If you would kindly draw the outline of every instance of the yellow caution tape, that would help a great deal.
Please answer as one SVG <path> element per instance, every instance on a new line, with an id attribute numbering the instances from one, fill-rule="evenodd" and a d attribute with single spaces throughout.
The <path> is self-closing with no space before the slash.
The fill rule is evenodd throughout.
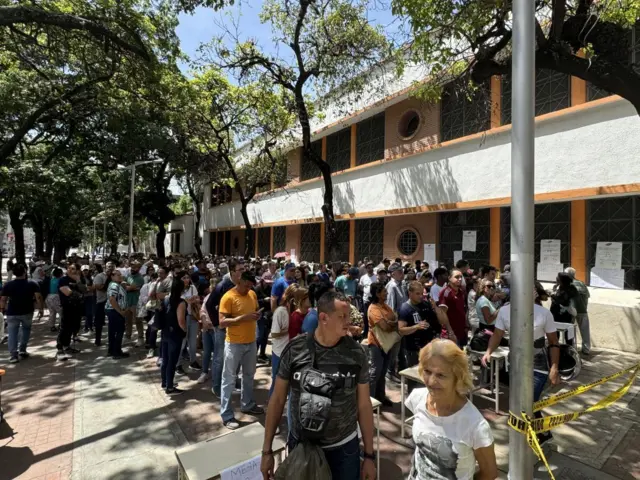
<path id="1" fill-rule="evenodd" d="M 627 373 L 631 373 L 626 383 L 614 392 L 586 409 L 580 411 L 534 419 L 530 418 L 525 412 L 521 412 L 521 416 L 517 416 L 513 412 L 509 412 L 508 425 L 517 431 L 526 435 L 527 441 L 539 460 L 542 460 L 550 475 L 552 480 L 555 479 L 541 447 L 537 439 L 537 434 L 549 431 L 591 412 L 603 409 L 614 403 L 627 393 L 634 382 L 637 375 L 640 370 L 640 363 L 616 373 L 602 378 L 594 382 L 580 386 L 570 391 L 553 396 L 537 402 L 533 405 L 533 411 L 536 412 L 550 406 L 572 397 L 579 395 L 596 387 L 619 377 Z"/>

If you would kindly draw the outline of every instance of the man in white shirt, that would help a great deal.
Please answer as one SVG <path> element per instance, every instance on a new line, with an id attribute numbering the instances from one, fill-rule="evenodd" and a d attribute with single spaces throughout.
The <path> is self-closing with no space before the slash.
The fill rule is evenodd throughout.
<path id="1" fill-rule="evenodd" d="M 372 283 L 377 282 L 377 276 L 374 272 L 374 264 L 372 261 L 368 261 L 365 266 L 366 270 L 364 274 L 360 277 L 359 284 L 363 290 L 363 300 L 364 330 L 363 334 L 366 338 L 369 327 L 368 322 L 368 310 L 371 300 L 371 296 L 370 291 Z"/>
<path id="2" fill-rule="evenodd" d="M 434 272 L 434 283 L 431 288 L 430 291 L 431 298 L 437 303 L 439 302 L 439 295 L 441 290 L 444 289 L 448 280 L 448 270 L 444 267 L 438 267 Z"/>

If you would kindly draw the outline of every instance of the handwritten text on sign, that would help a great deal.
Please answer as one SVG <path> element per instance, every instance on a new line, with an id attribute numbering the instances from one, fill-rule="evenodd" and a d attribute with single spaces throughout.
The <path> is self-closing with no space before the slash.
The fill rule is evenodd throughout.
<path id="1" fill-rule="evenodd" d="M 262 480 L 263 477 L 260 471 L 261 456 L 259 454 L 258 456 L 234 466 L 226 469 L 221 472 L 221 480 Z"/>

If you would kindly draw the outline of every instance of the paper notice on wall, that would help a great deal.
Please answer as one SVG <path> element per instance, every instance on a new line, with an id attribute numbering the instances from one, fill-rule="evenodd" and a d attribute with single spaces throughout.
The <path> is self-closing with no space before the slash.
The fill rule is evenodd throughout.
<path id="1" fill-rule="evenodd" d="M 462 251 L 476 252 L 477 231 L 473 230 L 474 231 L 463 231 L 462 246 Z"/>
<path id="2" fill-rule="evenodd" d="M 557 277 L 558 273 L 563 272 L 563 264 L 559 263 L 538 263 L 537 266 L 536 280 L 541 281 L 555 282 Z"/>
<path id="3" fill-rule="evenodd" d="M 454 251 L 453 253 L 453 257 L 454 266 L 460 259 L 461 261 L 463 257 L 463 253 L 461 250 L 459 251 Z"/>
<path id="4" fill-rule="evenodd" d="M 290 261 L 295 264 L 297 263 L 296 251 L 295 249 L 291 249 L 290 254 Z"/>
<path id="5" fill-rule="evenodd" d="M 262 480 L 263 476 L 260 470 L 261 456 L 259 455 L 232 467 L 226 469 L 220 472 L 220 476 L 221 480 Z"/>
<path id="6" fill-rule="evenodd" d="M 423 244 L 423 260 L 430 263 L 430 260 L 434 260 L 436 257 L 436 245 L 434 244 Z"/>
<path id="7" fill-rule="evenodd" d="M 557 239 L 543 239 L 540 243 L 540 263 L 549 264 L 557 264 L 561 263 L 561 240 Z"/>
<path id="8" fill-rule="evenodd" d="M 597 242 L 596 254 L 595 267 L 599 269 L 618 270 L 621 268 L 622 258 L 622 243 L 618 242 Z"/>
<path id="9" fill-rule="evenodd" d="M 624 289 L 624 281 L 625 273 L 624 269 L 615 269 L 593 268 L 592 267 L 590 275 L 590 285 L 593 287 L 597 287 L 613 289 Z"/>

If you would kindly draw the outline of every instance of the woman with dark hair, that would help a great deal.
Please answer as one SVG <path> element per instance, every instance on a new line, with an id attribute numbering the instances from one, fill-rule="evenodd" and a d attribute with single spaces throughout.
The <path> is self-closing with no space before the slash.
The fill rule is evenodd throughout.
<path id="1" fill-rule="evenodd" d="M 69 354 L 75 354 L 81 352 L 70 346 L 72 336 L 79 331 L 84 305 L 83 292 L 81 288 L 80 271 L 79 265 L 75 264 L 71 264 L 67 269 L 66 275 L 61 278 L 58 283 L 58 292 L 63 313 L 61 319 L 57 342 L 57 353 L 56 358 L 59 360 L 66 360 Z"/>
<path id="2" fill-rule="evenodd" d="M 125 318 L 127 307 L 127 300 L 126 291 L 122 285 L 123 280 L 121 271 L 115 268 L 110 274 L 110 282 L 107 291 L 107 302 L 105 306 L 105 312 L 108 318 L 108 355 L 116 359 L 125 358 L 130 355 L 122 350 L 122 342 L 125 330 Z"/>
<path id="3" fill-rule="evenodd" d="M 555 322 L 566 323 L 572 324 L 577 312 L 575 305 L 575 300 L 578 295 L 578 291 L 573 284 L 573 279 L 567 274 L 562 272 L 557 275 L 555 290 L 551 297 L 551 303 L 550 310 L 553 316 Z M 573 339 L 567 338 L 566 343 L 573 346 Z"/>
<path id="4" fill-rule="evenodd" d="M 375 282 L 371 284 L 371 303 L 367 313 L 369 325 L 368 338 L 368 344 L 370 359 L 370 396 L 376 398 L 385 406 L 392 406 L 393 404 L 386 396 L 386 391 L 385 374 L 388 368 L 390 356 L 382 347 L 376 336 L 374 327 L 378 326 L 382 331 L 387 332 L 397 331 L 398 323 L 396 315 L 392 309 L 386 303 L 387 295 L 387 291 L 383 284 L 379 282 Z"/>
<path id="5" fill-rule="evenodd" d="M 173 280 L 171 286 L 170 296 L 165 298 L 163 302 L 162 310 L 159 314 L 165 317 L 162 327 L 162 354 L 161 377 L 162 381 L 161 385 L 168 395 L 176 395 L 184 392 L 177 388 L 174 383 L 174 379 L 179 358 L 182 342 L 186 335 L 187 325 L 187 305 L 185 301 L 182 297 L 185 289 L 185 284 L 181 275 L 177 275 Z"/>

